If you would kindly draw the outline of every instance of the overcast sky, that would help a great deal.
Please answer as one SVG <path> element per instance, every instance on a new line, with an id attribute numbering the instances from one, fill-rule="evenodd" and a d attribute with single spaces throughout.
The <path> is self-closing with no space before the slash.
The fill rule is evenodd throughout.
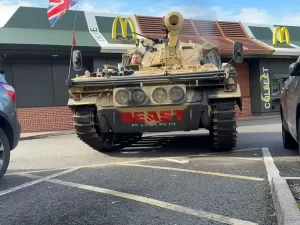
<path id="1" fill-rule="evenodd" d="M 181 12 L 185 18 L 215 19 L 229 21 L 238 21 L 252 23 L 273 24 L 300 25 L 300 6 L 299 1 L 293 0 L 277 1 L 279 0 L 254 0 L 250 1 L 232 0 L 209 0 L 205 1 L 201 0 L 145 0 L 118 0 L 79 0 L 79 7 L 81 10 L 90 11 L 112 13 L 118 13 L 143 15 L 162 16 L 167 14 L 167 12 L 175 10 Z M 19 6 L 33 6 L 47 8 L 49 0 L 0 0 L 0 27 L 4 25 Z M 158 4 L 153 3 L 158 2 Z"/>

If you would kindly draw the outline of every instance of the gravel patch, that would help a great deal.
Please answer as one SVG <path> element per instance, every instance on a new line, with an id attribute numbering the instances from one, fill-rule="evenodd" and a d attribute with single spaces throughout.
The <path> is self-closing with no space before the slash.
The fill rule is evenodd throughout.
<path id="1" fill-rule="evenodd" d="M 293 195 L 297 203 L 298 208 L 300 209 L 300 180 L 289 180 L 287 181 Z"/>

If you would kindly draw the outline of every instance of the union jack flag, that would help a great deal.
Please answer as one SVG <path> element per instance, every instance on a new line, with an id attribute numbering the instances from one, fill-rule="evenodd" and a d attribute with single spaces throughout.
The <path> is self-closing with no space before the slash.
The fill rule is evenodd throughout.
<path id="1" fill-rule="evenodd" d="M 50 23 L 50 24 L 52 28 L 57 21 L 57 20 L 63 16 L 68 9 L 77 4 L 79 0 L 49 0 L 49 5 L 47 11 L 48 19 Z"/>

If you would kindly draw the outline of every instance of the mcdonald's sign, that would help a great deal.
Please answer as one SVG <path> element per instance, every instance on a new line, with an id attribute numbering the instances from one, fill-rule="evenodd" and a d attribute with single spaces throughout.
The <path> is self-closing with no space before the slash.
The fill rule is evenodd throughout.
<path id="1" fill-rule="evenodd" d="M 117 23 L 120 22 L 122 34 L 122 36 L 124 39 L 127 38 L 127 26 L 129 22 L 130 24 L 131 30 L 132 32 L 136 32 L 136 28 L 134 23 L 131 17 L 127 17 L 123 22 L 123 19 L 119 16 L 114 19 L 112 27 L 112 37 L 113 39 L 117 39 Z M 132 33 L 133 40 L 136 40 L 137 38 L 135 33 Z"/>
<path id="2" fill-rule="evenodd" d="M 274 45 L 279 44 L 288 44 L 289 46 L 290 42 L 290 37 L 289 32 L 287 28 L 288 27 L 284 27 L 280 28 L 278 25 L 273 32 L 273 37 L 272 42 Z M 279 43 L 277 39 L 277 38 L 277 34 L 279 34 Z"/>

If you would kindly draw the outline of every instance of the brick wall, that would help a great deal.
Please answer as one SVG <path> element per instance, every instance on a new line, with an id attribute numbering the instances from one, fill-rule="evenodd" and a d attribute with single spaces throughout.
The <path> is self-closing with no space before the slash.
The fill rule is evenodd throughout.
<path id="1" fill-rule="evenodd" d="M 251 110 L 251 102 L 250 98 L 244 97 L 242 99 L 242 109 L 243 109 L 241 112 L 238 106 L 236 106 L 236 114 L 237 118 L 242 117 L 248 117 L 252 115 Z"/>
<path id="2" fill-rule="evenodd" d="M 241 112 L 238 107 L 236 107 L 237 117 L 248 117 L 252 115 L 251 109 L 250 90 L 249 73 L 249 69 L 248 64 L 249 63 L 245 62 L 241 64 L 237 64 L 233 63 L 233 66 L 236 68 L 238 75 L 236 79 L 236 81 L 240 86 L 242 98 L 242 105 L 243 109 Z"/>
<path id="3" fill-rule="evenodd" d="M 68 107 L 47 107 L 43 108 L 23 108 L 17 109 L 18 117 L 22 127 L 22 132 L 39 132 L 48 131 L 67 130 L 74 129 L 71 112 Z"/>

